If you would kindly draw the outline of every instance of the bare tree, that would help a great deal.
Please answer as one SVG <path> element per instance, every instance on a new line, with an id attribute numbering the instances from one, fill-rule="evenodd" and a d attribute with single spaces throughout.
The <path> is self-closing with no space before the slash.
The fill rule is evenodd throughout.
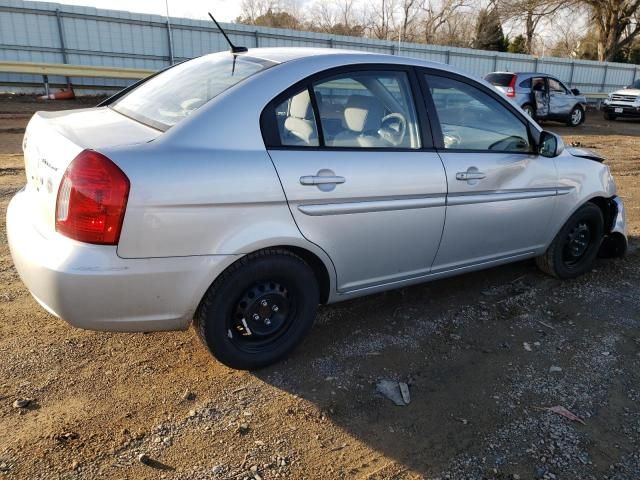
<path id="1" fill-rule="evenodd" d="M 444 27 L 447 31 L 446 37 L 457 36 L 457 25 L 460 18 L 460 11 L 473 6 L 477 3 L 475 0 L 423 0 L 421 8 L 422 10 L 423 38 L 426 43 L 438 43 L 438 37 Z"/>
<path id="2" fill-rule="evenodd" d="M 299 0 L 242 0 L 241 5 L 241 15 L 235 20 L 240 23 L 251 24 L 261 23 L 265 19 L 276 16 L 288 17 L 291 23 L 297 23 L 302 25 L 303 21 L 303 17 Z"/>
<path id="3" fill-rule="evenodd" d="M 401 0 L 400 6 L 401 14 L 401 23 L 399 26 L 399 37 L 402 41 L 411 42 L 416 41 L 417 37 L 417 33 L 415 29 L 416 26 L 419 22 L 420 9 L 421 0 Z"/>
<path id="4" fill-rule="evenodd" d="M 496 0 L 496 5 L 500 11 L 501 17 L 505 20 L 510 20 L 523 27 L 525 42 L 525 48 L 528 53 L 533 53 L 533 43 L 534 37 L 542 21 L 548 21 L 557 13 L 562 9 L 570 6 L 573 2 L 570 0 Z"/>
<path id="5" fill-rule="evenodd" d="M 379 39 L 390 39 L 395 26 L 394 23 L 397 5 L 397 0 L 378 0 L 372 9 L 368 9 L 370 16 L 370 27 L 369 27 L 372 37 Z"/>
<path id="6" fill-rule="evenodd" d="M 244 23 L 252 23 L 260 16 L 265 14 L 269 9 L 273 7 L 276 2 L 272 0 L 242 0 L 241 5 L 241 13 L 237 20 L 238 21 Z"/>
<path id="7" fill-rule="evenodd" d="M 579 0 L 579 2 L 587 6 L 590 10 L 590 17 L 597 30 L 597 36 L 598 60 L 603 61 L 611 61 L 620 50 L 630 45 L 640 33 L 640 0 Z"/>
<path id="8" fill-rule="evenodd" d="M 309 7 L 310 15 L 310 19 L 309 24 L 311 29 L 323 32 L 345 35 L 362 36 L 364 32 L 364 26 L 365 22 L 357 7 L 357 0 L 334 0 L 330 2 L 326 0 L 318 0 Z"/>

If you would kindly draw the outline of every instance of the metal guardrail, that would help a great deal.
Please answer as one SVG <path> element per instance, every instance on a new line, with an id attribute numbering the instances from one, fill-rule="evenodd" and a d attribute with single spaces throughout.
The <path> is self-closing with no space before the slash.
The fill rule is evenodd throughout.
<path id="1" fill-rule="evenodd" d="M 67 85 L 70 85 L 69 78 L 74 77 L 113 78 L 118 79 L 132 79 L 137 80 L 154 73 L 154 70 L 146 69 L 139 69 L 116 67 L 93 66 L 52 63 L 18 62 L 12 61 L 0 61 L 0 73 L 12 73 L 42 75 L 45 92 L 45 96 L 49 96 L 50 89 L 48 76 L 63 76 L 67 78 Z"/>
<path id="2" fill-rule="evenodd" d="M 110 67 L 46 63 L 20 62 L 0 61 L 0 72 L 5 73 L 17 73 L 43 75 L 56 75 L 70 77 L 89 77 L 104 78 L 127 79 L 141 79 L 155 72 L 153 70 L 145 69 L 138 69 L 114 67 Z"/>

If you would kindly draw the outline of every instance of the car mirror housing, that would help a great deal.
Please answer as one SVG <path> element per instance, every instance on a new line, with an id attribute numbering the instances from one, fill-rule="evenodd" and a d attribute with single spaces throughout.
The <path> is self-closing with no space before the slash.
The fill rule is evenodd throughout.
<path id="1" fill-rule="evenodd" d="M 576 88 L 572 88 L 574 89 L 571 89 L 571 91 L 573 94 L 573 95 L 577 96 L 581 94 L 580 90 Z"/>
<path id="2" fill-rule="evenodd" d="M 544 131 L 540 133 L 540 138 L 538 146 L 538 153 L 542 156 L 550 158 L 557 157 L 563 152 L 565 147 L 563 142 L 560 136 L 548 131 Z"/>

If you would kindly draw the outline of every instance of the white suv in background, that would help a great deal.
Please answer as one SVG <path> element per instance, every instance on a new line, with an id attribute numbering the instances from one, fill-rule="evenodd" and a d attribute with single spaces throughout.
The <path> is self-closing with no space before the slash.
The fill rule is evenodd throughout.
<path id="1" fill-rule="evenodd" d="M 640 80 L 635 80 L 633 84 L 620 90 L 610 93 L 608 97 L 604 102 L 604 117 L 608 120 L 614 120 L 619 117 L 640 118 Z"/>

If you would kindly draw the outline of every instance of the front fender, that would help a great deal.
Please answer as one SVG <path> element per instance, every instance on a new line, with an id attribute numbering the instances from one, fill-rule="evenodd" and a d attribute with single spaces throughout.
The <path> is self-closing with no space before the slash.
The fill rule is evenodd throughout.
<path id="1" fill-rule="evenodd" d="M 575 157 L 566 151 L 556 158 L 556 166 L 558 173 L 558 189 L 559 193 L 552 219 L 546 244 L 548 246 L 568 219 L 584 204 L 599 198 L 609 200 L 616 196 L 616 185 L 607 165 L 580 157 Z"/>

